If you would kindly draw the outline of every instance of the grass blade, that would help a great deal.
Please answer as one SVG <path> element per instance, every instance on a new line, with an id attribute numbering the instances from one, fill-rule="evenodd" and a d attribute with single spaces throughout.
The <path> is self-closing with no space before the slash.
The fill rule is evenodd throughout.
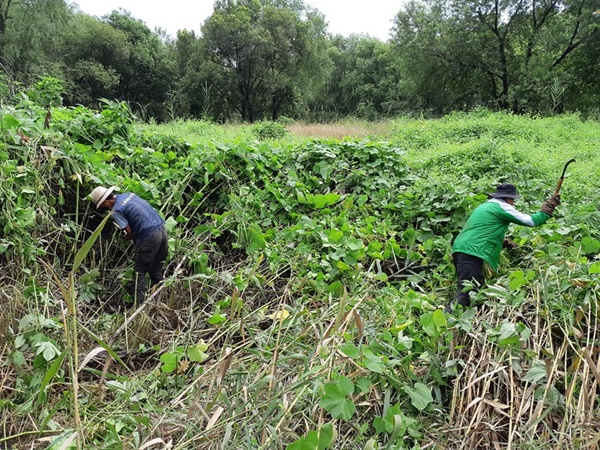
<path id="1" fill-rule="evenodd" d="M 91 249 L 93 245 L 99 236 L 103 229 L 110 216 L 109 213 L 103 220 L 92 234 L 86 241 L 79 250 L 76 255 L 73 263 L 72 272 L 75 273 L 80 265 L 87 255 Z"/>

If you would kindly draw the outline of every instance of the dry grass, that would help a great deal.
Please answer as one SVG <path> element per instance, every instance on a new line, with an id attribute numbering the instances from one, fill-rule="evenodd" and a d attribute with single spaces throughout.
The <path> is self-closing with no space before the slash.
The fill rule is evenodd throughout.
<path id="1" fill-rule="evenodd" d="M 354 121 L 352 122 L 344 122 L 324 124 L 312 123 L 295 123 L 287 126 L 288 130 L 295 136 L 307 138 L 324 139 L 338 139 L 351 138 L 358 139 L 377 136 L 379 138 L 385 138 L 391 131 L 391 122 L 378 122 Z"/>
<path id="2" fill-rule="evenodd" d="M 10 326 L 16 316 L 19 316 L 18 309 L 22 307 L 21 296 L 15 287 L 11 288 L 0 279 L 0 305 L 2 305 L 2 311 L 0 311 L 0 347 L 4 347 L 6 338 L 5 333 L 8 332 Z"/>
<path id="3" fill-rule="evenodd" d="M 496 309 L 479 314 L 471 332 L 457 335 L 453 351 L 448 359 L 460 358 L 464 363 L 463 369 L 455 380 L 448 432 L 453 449 L 518 449 L 522 448 L 583 449 L 600 449 L 600 435 L 598 428 L 600 413 L 596 400 L 600 392 L 600 375 L 597 369 L 599 362 L 598 345 L 598 299 L 575 313 L 576 321 L 574 326 L 549 322 L 538 292 L 533 292 L 534 304 L 530 304 L 526 313 L 523 306 L 517 309 L 505 309 L 503 317 L 496 316 Z M 495 344 L 486 337 L 486 324 L 496 326 L 503 321 L 526 324 L 532 332 L 521 349 Z M 579 324 L 587 333 L 578 332 Z M 538 365 L 532 370 L 533 360 Z"/>

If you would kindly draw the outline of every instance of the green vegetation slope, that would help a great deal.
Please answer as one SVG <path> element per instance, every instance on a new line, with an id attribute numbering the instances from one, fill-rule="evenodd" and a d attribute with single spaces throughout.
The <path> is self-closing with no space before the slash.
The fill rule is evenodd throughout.
<path id="1" fill-rule="evenodd" d="M 477 111 L 436 120 L 395 120 L 386 139 L 268 139 L 254 128 L 235 138 L 214 125 L 201 124 L 185 138 L 135 124 L 125 104 L 106 102 L 102 110 L 56 108 L 45 124 L 46 110 L 24 97 L 19 106 L 0 109 L 1 216 L 0 261 L 2 351 L 0 409 L 3 448 L 146 448 L 169 445 L 178 449 L 246 448 L 250 449 L 487 448 L 577 448 L 598 439 L 598 284 L 600 240 L 598 228 L 598 124 L 570 116 L 541 119 Z M 470 213 L 499 182 L 514 182 L 522 193 L 521 210 L 534 212 L 554 188 L 565 161 L 573 157 L 556 217 L 539 229 L 512 227 L 511 236 L 521 247 L 502 256 L 501 269 L 478 295 L 477 308 L 460 315 L 447 315 L 440 309 L 454 293 L 454 277 L 449 244 Z M 91 206 L 86 197 L 96 184 L 113 185 L 146 198 L 166 217 L 171 239 L 166 282 L 142 305 L 132 305 L 124 287 L 132 277 L 131 248 Z"/>

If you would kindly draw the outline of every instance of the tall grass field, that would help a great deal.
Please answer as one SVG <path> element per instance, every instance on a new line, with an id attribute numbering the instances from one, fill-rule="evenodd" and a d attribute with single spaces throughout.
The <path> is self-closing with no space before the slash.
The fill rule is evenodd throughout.
<path id="1" fill-rule="evenodd" d="M 0 449 L 287 449 L 291 450 L 360 449 L 591 449 L 600 447 L 599 199 L 600 191 L 600 125 L 573 115 L 539 118 L 477 110 L 433 120 L 404 118 L 378 123 L 348 122 L 324 126 L 270 122 L 233 126 L 186 121 L 150 125 L 137 123 L 125 104 L 106 102 L 100 112 L 79 108 L 55 108 L 48 123 L 45 109 L 24 98 L 18 105 L 0 108 L 0 384 Z M 487 274 L 487 285 L 473 297 L 474 308 L 445 314 L 443 310 L 456 291 L 450 244 L 474 209 L 502 182 L 514 183 L 522 196 L 515 207 L 533 214 L 553 192 L 566 162 L 574 157 L 562 184 L 562 203 L 548 222 L 537 229 L 511 225 L 509 236 L 519 247 L 502 253 L 499 272 Z M 134 304 L 127 291 L 133 276 L 133 246 L 119 235 L 111 220 L 92 208 L 88 195 L 96 185 L 117 186 L 120 192 L 134 192 L 151 203 L 166 219 L 170 249 L 164 279 L 143 302 Z"/>

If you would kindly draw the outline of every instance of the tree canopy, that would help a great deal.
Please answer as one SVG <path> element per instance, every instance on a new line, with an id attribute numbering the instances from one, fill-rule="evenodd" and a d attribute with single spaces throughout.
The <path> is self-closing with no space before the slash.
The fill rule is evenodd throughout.
<path id="1" fill-rule="evenodd" d="M 549 85 L 558 77 L 568 82 L 562 75 L 573 55 L 579 48 L 592 41 L 598 31 L 598 23 L 593 13 L 595 8 L 590 1 L 564 1 L 548 0 L 532 2 L 519 0 L 449 0 L 413 0 L 396 17 L 396 33 L 394 40 L 400 60 L 405 60 L 404 76 L 412 81 L 408 89 L 419 93 L 424 105 L 438 110 L 455 109 L 478 104 L 519 112 L 523 110 L 540 111 L 548 108 L 555 109 L 559 106 L 550 100 Z M 434 75 L 435 81 L 428 79 L 427 74 Z M 412 63 L 414 70 L 407 70 Z"/>
<path id="2" fill-rule="evenodd" d="M 241 121 L 276 120 L 282 116 L 294 119 L 329 120 L 353 115 L 369 119 L 406 114 L 442 115 L 455 110 L 468 110 L 478 106 L 521 113 L 553 114 L 572 110 L 595 116 L 600 90 L 596 69 L 600 63 L 598 6 L 591 0 L 412 0 L 398 8 L 389 42 L 363 35 L 341 36 L 330 35 L 324 15 L 300 0 L 215 0 L 213 14 L 208 17 L 197 32 L 183 30 L 170 38 L 161 29 L 153 30 L 126 10 L 116 10 L 101 18 L 86 15 L 64 0 L 0 0 L 0 95 L 6 103 L 19 85 L 33 85 L 45 76 L 63 80 L 63 104 L 94 106 L 102 98 L 126 101 L 141 118 L 163 121 L 183 117 L 220 121 Z"/>
<path id="3" fill-rule="evenodd" d="M 216 88 L 229 105 L 236 110 L 242 120 L 252 121 L 265 117 L 275 119 L 284 112 L 293 112 L 294 102 L 298 100 L 300 91 L 309 86 L 311 78 L 320 78 L 326 67 L 317 63 L 320 58 L 319 52 L 324 48 L 325 32 L 322 20 L 299 2 L 277 2 L 253 0 L 224 1 L 215 2 L 215 12 L 202 27 L 206 57 L 215 67 L 221 81 Z"/>

